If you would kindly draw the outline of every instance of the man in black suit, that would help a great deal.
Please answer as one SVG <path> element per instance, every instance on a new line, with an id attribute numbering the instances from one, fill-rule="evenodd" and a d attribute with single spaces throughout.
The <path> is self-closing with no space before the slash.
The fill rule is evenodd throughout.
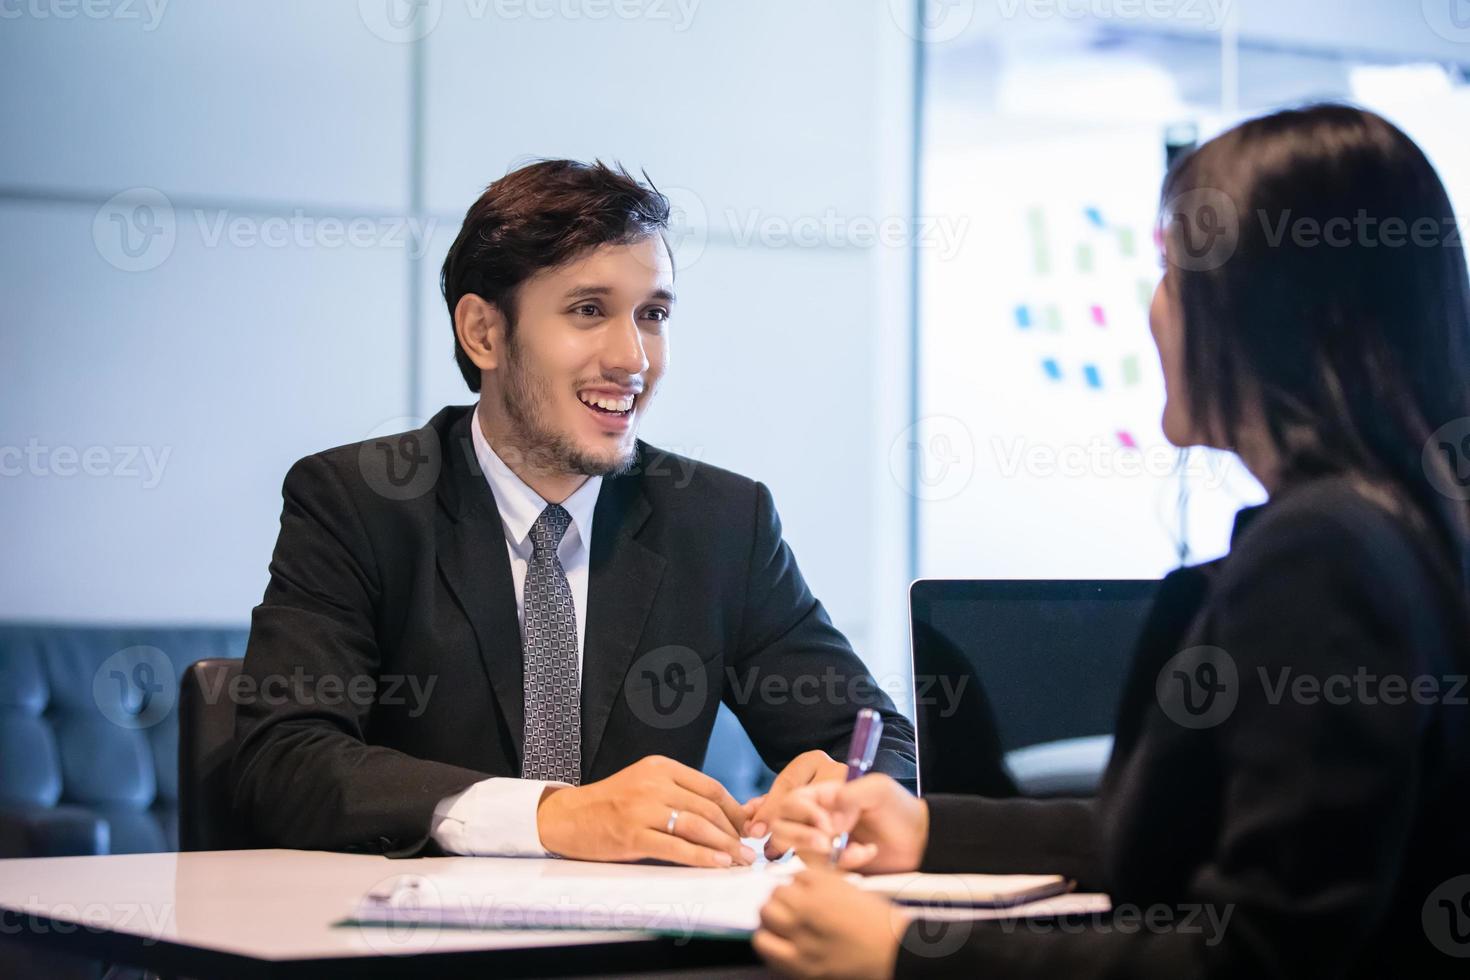
<path id="1" fill-rule="evenodd" d="M 764 485 L 708 465 L 662 453 L 634 437 L 665 371 L 674 294 L 665 197 L 621 170 L 549 160 L 520 169 L 491 185 L 470 210 L 444 264 L 442 284 L 455 329 L 457 363 L 479 404 L 443 410 L 419 430 L 317 453 L 296 463 L 285 478 L 281 527 L 263 603 L 255 609 L 244 669 L 258 695 L 239 704 L 234 778 L 237 813 L 262 844 L 386 853 L 544 854 L 599 860 L 660 859 L 721 867 L 753 859 L 740 835 L 760 836 L 779 797 L 796 786 L 845 774 L 839 761 L 859 707 L 882 710 L 887 730 L 875 768 L 907 781 L 914 777 L 913 730 L 875 683 L 804 583 Z M 721 699 L 734 710 L 767 763 L 781 772 L 771 794 L 741 807 L 719 783 L 698 771 Z"/>

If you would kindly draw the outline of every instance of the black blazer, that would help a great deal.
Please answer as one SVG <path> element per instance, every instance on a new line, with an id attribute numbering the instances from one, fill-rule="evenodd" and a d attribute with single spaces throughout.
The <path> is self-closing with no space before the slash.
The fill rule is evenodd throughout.
<path id="1" fill-rule="evenodd" d="M 1442 891 L 1447 880 L 1470 873 L 1470 688 L 1470 635 L 1461 580 L 1438 546 L 1406 516 L 1340 477 L 1296 484 L 1238 518 L 1230 555 L 1218 563 L 1178 571 L 1166 579 L 1140 644 L 1120 709 L 1115 750 L 1096 801 L 1007 801 L 933 796 L 926 871 L 1061 872 L 1112 896 L 1114 907 L 1158 908 L 1155 929 L 1105 915 L 1045 931 L 989 923 L 911 926 L 900 955 L 898 974 L 1063 977 L 1371 977 L 1463 975 L 1466 964 L 1435 947 L 1462 937 L 1461 955 L 1470 953 L 1470 899 Z M 1383 679 L 1435 677 L 1439 694 L 1416 699 Z M 1445 897 L 1456 907 L 1453 934 Z M 1199 653 L 1207 645 L 1228 655 Z"/>
<path id="2" fill-rule="evenodd" d="M 522 644 L 504 534 L 492 492 L 477 465 L 470 434 L 471 407 L 449 407 L 418 431 L 333 449 L 299 460 L 284 479 L 282 524 L 263 601 L 254 611 L 237 717 L 234 775 L 236 812 L 260 844 L 409 855 L 436 850 L 428 837 L 435 803 L 488 776 L 518 776 L 523 726 Z M 910 782 L 916 772 L 912 728 L 883 694 L 808 588 L 782 535 L 769 491 L 762 484 L 640 444 L 632 472 L 604 480 L 596 506 L 591 543 L 582 683 L 583 782 L 601 779 L 652 753 L 700 766 L 720 701 L 733 708 L 767 765 L 777 769 L 808 748 L 843 754 L 858 708 L 880 708 L 888 722 L 877 767 Z"/>

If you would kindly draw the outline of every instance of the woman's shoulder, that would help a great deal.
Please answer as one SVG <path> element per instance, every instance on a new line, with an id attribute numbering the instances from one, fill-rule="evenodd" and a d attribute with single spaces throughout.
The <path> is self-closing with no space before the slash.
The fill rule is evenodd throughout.
<path id="1" fill-rule="evenodd" d="M 1345 597 L 1392 606 L 1405 613 L 1424 609 L 1431 594 L 1445 595 L 1445 549 L 1421 511 L 1400 492 L 1356 477 L 1335 475 L 1300 481 L 1279 492 L 1234 539 L 1229 557 L 1220 566 L 1218 587 L 1226 595 L 1268 589 L 1289 595 L 1293 588 L 1332 584 Z"/>
<path id="2" fill-rule="evenodd" d="M 1297 560 L 1367 562 L 1379 567 L 1418 562 L 1433 545 L 1433 533 L 1419 510 L 1403 494 L 1383 485 L 1349 475 L 1331 475 L 1300 481 L 1277 493 L 1234 541 L 1228 566 L 1239 566 L 1245 560 L 1270 558 L 1289 551 Z"/>

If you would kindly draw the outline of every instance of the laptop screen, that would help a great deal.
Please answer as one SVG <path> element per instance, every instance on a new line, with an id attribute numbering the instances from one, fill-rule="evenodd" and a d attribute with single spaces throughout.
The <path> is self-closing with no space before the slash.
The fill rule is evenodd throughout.
<path id="1" fill-rule="evenodd" d="M 909 590 L 921 791 L 1008 796 L 1017 791 L 1000 762 L 1007 752 L 1065 739 L 1112 734 L 1116 709 L 1135 645 L 1159 583 L 1153 580 L 918 580 Z"/>

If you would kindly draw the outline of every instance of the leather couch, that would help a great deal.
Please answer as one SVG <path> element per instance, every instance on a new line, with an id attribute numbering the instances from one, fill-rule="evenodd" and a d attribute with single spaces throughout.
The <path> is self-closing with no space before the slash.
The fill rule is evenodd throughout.
<path id="1" fill-rule="evenodd" d="M 177 715 L 172 709 L 182 668 L 203 657 L 243 656 L 247 633 L 244 629 L 109 627 L 41 624 L 0 624 L 0 857 L 151 852 L 177 850 Z"/>
<path id="2" fill-rule="evenodd" d="M 0 858 L 178 851 L 178 696 L 185 667 L 205 657 L 243 657 L 248 632 L 244 628 L 114 627 L 14 623 L 0 625 Z M 771 777 L 732 714 L 722 708 L 704 767 L 741 799 L 765 789 Z"/>

